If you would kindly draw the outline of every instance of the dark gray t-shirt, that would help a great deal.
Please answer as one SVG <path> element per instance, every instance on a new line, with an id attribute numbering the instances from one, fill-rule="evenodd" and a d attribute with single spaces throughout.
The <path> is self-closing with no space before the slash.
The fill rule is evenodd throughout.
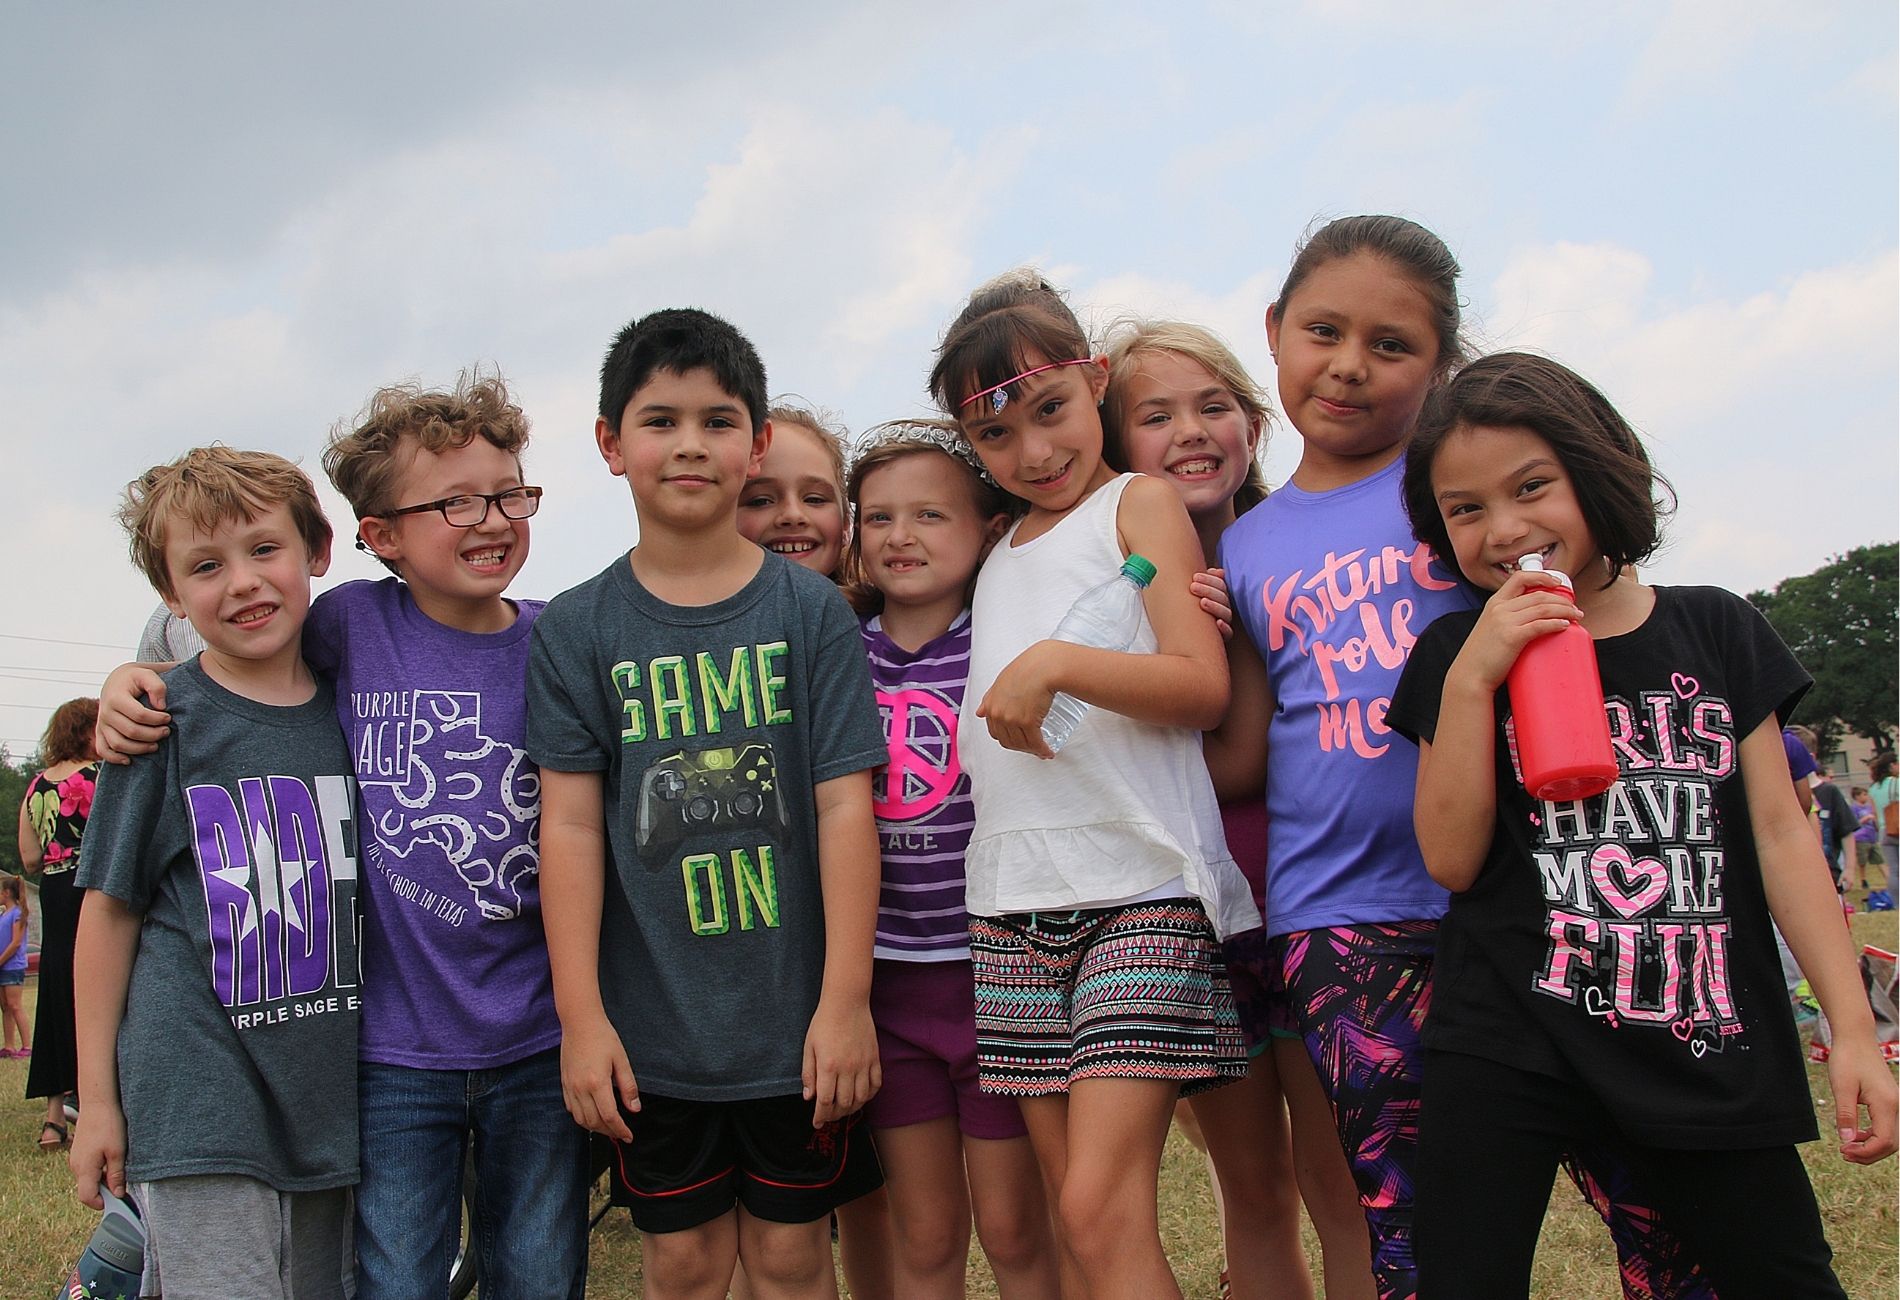
<path id="1" fill-rule="evenodd" d="M 194 658 L 165 675 L 173 732 L 156 753 L 101 771 L 77 883 L 121 899 L 144 917 L 118 1041 L 121 1100 L 127 1124 L 127 1174 L 136 1181 L 219 1173 L 250 1176 L 284 1192 L 352 1185 L 358 1178 L 356 1064 L 359 1005 L 356 908 L 357 842 L 351 768 L 327 685 L 301 706 L 274 707 L 233 694 L 209 679 Z"/>
<path id="2" fill-rule="evenodd" d="M 600 961 L 601 996 L 643 1090 L 686 1099 L 734 1100 L 798 1092 L 803 1041 L 820 992 L 825 942 L 813 786 L 885 762 L 886 748 L 856 621 L 839 593 L 822 577 L 768 554 L 758 574 L 733 597 L 707 606 L 675 606 L 657 599 L 634 578 L 626 557 L 548 604 L 533 632 L 528 683 L 528 754 L 545 770 L 603 773 L 610 867 L 604 893 Z"/>

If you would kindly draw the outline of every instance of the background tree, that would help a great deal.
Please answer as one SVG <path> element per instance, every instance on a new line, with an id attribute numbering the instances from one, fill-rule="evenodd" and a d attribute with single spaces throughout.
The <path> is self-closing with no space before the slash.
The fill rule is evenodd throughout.
<path id="1" fill-rule="evenodd" d="M 19 809 L 24 798 L 27 784 L 34 770 L 30 760 L 16 762 L 5 745 L 0 744 L 0 870 L 18 876 L 22 868 L 19 856 L 17 833 Z"/>
<path id="2" fill-rule="evenodd" d="M 1896 719 L 1900 717 L 1900 636 L 1900 545 L 1892 542 L 1853 549 L 1809 574 L 1784 580 L 1771 591 L 1750 593 L 1748 599 L 1757 606 L 1816 681 L 1796 712 L 1797 718 L 1816 731 L 1821 753 L 1832 751 L 1843 726 L 1887 749 L 1893 745 Z"/>

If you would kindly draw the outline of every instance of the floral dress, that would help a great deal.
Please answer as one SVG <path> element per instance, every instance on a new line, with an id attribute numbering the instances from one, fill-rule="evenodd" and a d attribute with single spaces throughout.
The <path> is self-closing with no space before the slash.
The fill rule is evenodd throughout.
<path id="1" fill-rule="evenodd" d="M 25 1096 L 46 1097 L 72 1091 L 76 1085 L 76 1039 L 74 1023 L 73 952 L 82 891 L 73 884 L 85 824 L 92 807 L 97 771 L 97 764 L 89 764 L 54 783 L 38 772 L 29 783 L 25 800 L 28 823 L 41 846 L 44 859 L 40 879 L 42 939 L 34 1043 Z"/>

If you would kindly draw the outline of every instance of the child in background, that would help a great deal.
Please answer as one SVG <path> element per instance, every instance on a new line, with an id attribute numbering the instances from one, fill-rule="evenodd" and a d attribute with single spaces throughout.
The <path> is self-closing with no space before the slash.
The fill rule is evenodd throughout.
<path id="1" fill-rule="evenodd" d="M 1059 1286 L 1054 1243 L 1034 1157 L 1015 1101 L 979 1091 L 963 855 L 973 824 L 968 781 L 957 755 L 957 723 L 970 657 L 969 595 L 982 557 L 1009 523 L 1009 504 L 947 422 L 900 421 L 875 429 L 852 469 L 847 493 L 855 518 L 849 565 L 852 601 L 863 616 L 862 635 L 887 732 L 890 760 L 873 785 L 884 866 L 870 1007 L 879 1037 L 883 1086 L 867 1110 L 884 1168 L 897 1247 L 896 1292 L 908 1300 L 952 1300 L 963 1295 L 972 1215 L 1004 1300 L 1055 1299 Z"/>
<path id="2" fill-rule="evenodd" d="M 1328 1295 L 1338 1300 L 1372 1296 L 1365 1223 L 1318 1079 L 1299 1053 L 1277 1065 L 1271 1050 L 1264 995 L 1265 931 L 1256 928 L 1230 938 L 1222 948 L 1252 1060 L 1246 1078 L 1233 1086 L 1203 1093 L 1188 1101 L 1213 1165 L 1232 1295 L 1238 1300 L 1313 1293 L 1299 1234 L 1299 1197 L 1303 1195 L 1322 1242 Z M 1125 321 L 1112 328 L 1105 346 L 1110 378 L 1104 408 L 1105 458 L 1112 464 L 1174 484 L 1194 523 L 1205 564 L 1213 565 L 1221 532 L 1268 496 L 1257 456 L 1270 410 L 1268 400 L 1226 345 L 1203 328 L 1183 323 Z M 1221 812 L 1227 842 L 1261 907 L 1265 906 L 1266 813 L 1258 786 L 1223 800 Z M 1244 636 L 1229 645 L 1230 670 L 1236 677 L 1265 671 Z M 1291 1141 L 1286 1117 L 1289 1107 L 1295 1116 Z M 1286 1104 L 1282 1104 L 1281 1070 L 1286 1074 Z"/>
<path id="3" fill-rule="evenodd" d="M 985 563 L 975 595 L 970 670 L 959 729 L 959 754 L 971 779 L 977 819 L 966 857 L 982 1086 L 1018 1098 L 1057 1218 L 1069 1291 L 1098 1298 L 1179 1296 L 1157 1228 L 1157 1177 L 1170 1117 L 1179 1092 L 1245 1074 L 1245 1053 L 1217 946 L 1219 937 L 1258 923 L 1258 913 L 1224 844 L 1198 732 L 1218 721 L 1227 704 L 1227 668 L 1218 630 L 1188 587 L 1201 552 L 1178 493 L 1161 481 L 1117 473 L 1103 460 L 1100 410 L 1107 370 L 1059 294 L 1032 272 L 1019 270 L 980 287 L 946 334 L 929 386 L 1000 486 L 1029 505 Z M 1122 654 L 1049 639 L 1060 617 L 1083 591 L 1110 579 L 1129 554 L 1143 554 L 1156 568 L 1133 647 Z M 1039 729 L 1058 690 L 1094 705 L 1054 763 Z"/>
<path id="4" fill-rule="evenodd" d="M 771 441 L 757 474 L 749 478 L 739 501 L 738 524 L 740 533 L 772 552 L 838 582 L 848 526 L 844 508 L 845 432 L 827 415 L 781 398 L 766 411 L 772 430 Z"/>
<path id="5" fill-rule="evenodd" d="M 0 1020 L 4 1020 L 4 1047 L 0 1047 L 0 1055 L 10 1059 L 22 1059 L 31 1057 L 31 1034 L 24 1015 L 23 986 L 27 968 L 27 941 L 30 917 L 28 898 L 23 882 L 17 877 L 0 877 L 0 902 L 6 906 L 0 913 Z"/>
<path id="6" fill-rule="evenodd" d="M 395 576 L 342 584 L 314 601 L 304 639 L 307 662 L 336 688 L 337 712 L 354 759 L 365 837 L 361 1068 L 362 1180 L 356 1192 L 358 1283 L 361 1300 L 428 1294 L 444 1285 L 460 1233 L 463 1158 L 473 1149 L 477 1212 L 471 1230 L 485 1285 L 500 1294 L 579 1298 L 584 1288 L 587 1245 L 585 1133 L 566 1115 L 560 1086 L 559 1035 L 539 900 L 539 775 L 526 753 L 525 678 L 531 628 L 543 603 L 505 596 L 526 560 L 542 489 L 524 484 L 520 459 L 530 426 L 499 377 L 470 373 L 450 392 L 401 385 L 377 392 L 353 427 L 338 428 L 324 454 L 325 470 L 358 517 L 358 544 Z M 119 670 L 105 688 L 101 734 L 135 737 L 164 724 L 164 683 L 147 672 Z M 143 688 L 155 710 L 137 704 Z"/>
<path id="7" fill-rule="evenodd" d="M 740 533 L 777 555 L 839 583 L 843 581 L 844 551 L 849 525 L 845 505 L 845 429 L 830 415 L 782 396 L 766 409 L 773 436 L 756 474 L 749 477 L 740 498 L 737 520 Z M 880 1187 L 836 1209 L 840 1266 L 854 1300 L 894 1300 L 895 1245 L 886 1189 Z M 742 1267 L 734 1276 L 733 1300 L 752 1300 Z"/>
<path id="8" fill-rule="evenodd" d="M 697 310 L 663 310 L 630 323 L 603 363 L 596 441 L 610 472 L 627 478 L 638 517 L 639 545 L 549 604 L 533 631 L 529 678 L 529 751 L 543 769 L 544 909 L 561 1027 L 563 1088 L 570 1111 L 586 1128 L 615 1138 L 614 1191 L 642 1233 L 643 1272 L 654 1295 L 723 1295 L 739 1259 L 754 1289 L 773 1296 L 834 1296 L 829 1213 L 881 1183 L 875 1156 L 850 1119 L 878 1088 L 876 1040 L 868 1009 L 878 871 L 870 772 L 887 758 L 855 618 L 829 581 L 763 550 L 737 532 L 738 498 L 768 450 L 764 368 L 751 344 L 727 322 Z"/>
<path id="9" fill-rule="evenodd" d="M 1419 1259 L 1423 1296 L 1524 1296 L 1554 1165 L 1576 1139 L 1615 1149 L 1725 1299 L 1842 1295 L 1797 1143 L 1817 1136 L 1795 1028 L 1781 992 L 1770 916 L 1791 943 L 1836 1033 L 1828 1070 L 1843 1158 L 1869 1164 L 1895 1151 L 1896 1093 L 1812 831 L 1794 796 L 1778 728 L 1812 682 L 1750 604 L 1718 588 L 1645 587 L 1633 571 L 1659 544 L 1659 481 L 1637 436 L 1594 387 L 1551 360 L 1509 352 L 1470 365 L 1426 408 L 1404 477 L 1405 502 L 1418 536 L 1490 597 L 1482 610 L 1442 618 L 1421 635 L 1388 713 L 1391 725 L 1418 742 L 1417 832 L 1428 870 L 1454 894 L 1441 934 L 1420 1142 Z M 1593 636 L 1621 779 L 1606 794 L 1562 803 L 1533 800 L 1516 770 L 1507 674 L 1526 644 L 1578 622 Z M 1574 600 L 1516 568 L 1532 552 L 1574 581 Z"/>
<path id="10" fill-rule="evenodd" d="M 152 754 L 101 772 L 78 874 L 84 897 L 76 954 L 80 1120 L 68 1160 L 80 1201 L 101 1209 L 100 1185 L 123 1197 L 130 1182 L 147 1234 L 143 1295 L 331 1298 L 350 1294 L 350 1186 L 357 1181 L 357 833 L 349 754 L 338 731 L 330 691 L 300 658 L 310 579 L 327 569 L 332 534 L 307 477 L 277 456 L 212 446 L 150 471 L 130 486 L 122 513 L 136 561 L 174 612 L 188 616 L 207 648 L 165 678 L 179 730 Z"/>

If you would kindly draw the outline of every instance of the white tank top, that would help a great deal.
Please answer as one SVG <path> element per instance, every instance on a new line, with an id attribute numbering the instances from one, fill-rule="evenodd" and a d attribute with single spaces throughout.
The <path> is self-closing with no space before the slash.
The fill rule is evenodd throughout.
<path id="1" fill-rule="evenodd" d="M 1004 667 L 1033 643 L 1044 640 L 1080 593 L 1114 576 L 1124 559 L 1116 525 L 1120 499 L 1132 475 L 1120 475 L 1075 507 L 1045 534 L 1016 546 L 1017 523 L 983 564 L 973 602 L 970 671 L 958 729 L 959 758 L 971 779 L 976 823 L 966 856 L 968 911 L 982 915 L 1082 909 L 1138 899 L 1179 879 L 1185 894 L 1198 898 L 1222 938 L 1262 924 L 1247 885 L 1227 848 L 1199 733 L 1186 728 L 1155 726 L 1093 707 L 1057 758 L 1047 760 L 1005 749 L 992 739 L 975 709 Z M 1144 611 L 1131 653 L 1155 653 L 1157 640 Z"/>

